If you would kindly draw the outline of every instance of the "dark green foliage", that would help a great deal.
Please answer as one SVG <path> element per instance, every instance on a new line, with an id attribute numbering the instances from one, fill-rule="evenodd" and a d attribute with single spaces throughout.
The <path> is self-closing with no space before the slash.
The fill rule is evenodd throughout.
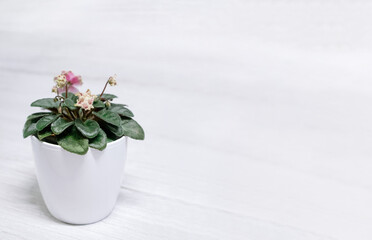
<path id="1" fill-rule="evenodd" d="M 40 99 L 35 101 L 31 104 L 31 106 L 36 107 L 46 108 L 47 109 L 56 108 L 58 107 L 58 103 L 52 98 L 42 98 L 44 99 Z"/>
<path id="2" fill-rule="evenodd" d="M 116 98 L 118 97 L 112 94 L 102 94 L 101 99 L 106 100 L 111 100 L 115 98 Z"/>
<path id="3" fill-rule="evenodd" d="M 40 120 L 37 121 L 36 125 L 36 129 L 39 131 L 43 130 L 44 128 L 48 126 L 56 120 L 59 116 L 60 115 L 45 115 L 47 116 L 43 116 Z"/>
<path id="4" fill-rule="evenodd" d="M 38 119 L 44 116 L 52 114 L 49 112 L 38 112 L 33 114 L 32 114 L 27 117 L 27 120 Z"/>
<path id="5" fill-rule="evenodd" d="M 58 145 L 56 136 L 51 135 L 51 136 L 46 137 L 42 139 L 42 141 L 53 144 Z"/>
<path id="6" fill-rule="evenodd" d="M 103 102 L 100 100 L 95 100 L 93 104 L 94 108 L 104 108 L 105 106 L 104 102 Z"/>
<path id="7" fill-rule="evenodd" d="M 117 126 L 112 125 L 110 124 L 106 124 L 104 128 L 106 129 L 112 133 L 117 137 L 120 137 L 124 135 L 124 130 L 122 126 L 121 125 Z"/>
<path id="8" fill-rule="evenodd" d="M 68 98 L 69 99 L 66 99 L 62 105 L 63 106 L 69 108 L 71 110 L 75 110 L 77 107 L 73 105 L 75 104 L 72 100 Z"/>
<path id="9" fill-rule="evenodd" d="M 120 124 L 121 119 L 119 115 L 116 113 L 106 109 L 103 109 L 103 110 L 96 112 L 94 112 L 92 113 L 100 119 L 110 124 L 117 126 L 121 125 Z"/>
<path id="10" fill-rule="evenodd" d="M 78 154 L 83 155 L 88 151 L 89 146 L 89 142 L 87 138 L 84 138 L 76 128 L 74 125 L 67 133 L 58 136 L 57 139 L 57 143 L 64 149 L 70 152 Z"/>
<path id="11" fill-rule="evenodd" d="M 107 137 L 105 132 L 101 129 L 99 129 L 99 133 L 98 134 L 95 138 L 91 139 L 89 139 L 89 146 L 96 149 L 101 150 L 105 149 L 107 145 Z"/>
<path id="12" fill-rule="evenodd" d="M 53 135 L 54 135 L 50 128 L 48 127 L 46 128 L 41 131 L 37 132 L 37 137 L 40 139 L 38 140 L 43 140 L 44 138 L 49 137 Z"/>
<path id="13" fill-rule="evenodd" d="M 84 122 L 80 119 L 76 119 L 75 121 L 75 125 L 78 130 L 79 130 L 81 134 L 88 138 L 93 138 L 97 136 L 99 132 L 100 128 L 99 124 L 96 121 L 89 119 Z"/>
<path id="14" fill-rule="evenodd" d="M 23 132 L 23 137 L 25 138 L 31 135 L 34 135 L 36 132 L 37 134 L 36 123 L 38 119 L 29 119 L 31 120 L 27 120 L 24 125 Z"/>
<path id="15" fill-rule="evenodd" d="M 121 116 L 128 117 L 134 117 L 133 113 L 127 108 L 122 105 L 112 105 L 109 109 L 109 110 L 118 114 Z"/>
<path id="16" fill-rule="evenodd" d="M 69 91 L 67 95 L 68 97 L 66 98 L 70 99 L 75 103 L 77 101 L 78 97 L 74 94 L 70 92 Z M 66 94 L 64 93 L 62 93 L 62 95 L 64 98 Z"/>
<path id="17" fill-rule="evenodd" d="M 74 123 L 73 121 L 69 121 L 61 117 L 59 118 L 51 124 L 51 129 L 54 134 L 58 135 L 62 133 L 64 131 L 69 127 L 73 125 L 74 125 Z"/>
<path id="18" fill-rule="evenodd" d="M 101 98 L 94 101 L 92 110 L 87 111 L 75 105 L 78 99 L 76 95 L 69 93 L 65 99 L 65 93 L 55 98 L 46 98 L 40 99 L 32 103 L 31 106 L 44 108 L 50 110 L 45 112 L 37 112 L 28 116 L 23 129 L 23 137 L 25 138 L 31 135 L 36 136 L 39 140 L 54 144 L 58 144 L 64 149 L 70 152 L 83 155 L 88 151 L 89 147 L 101 150 L 105 149 L 107 144 L 124 136 L 140 140 L 144 140 L 144 132 L 141 126 L 137 122 L 132 119 L 133 114 L 124 104 L 106 103 L 117 97 L 111 94 L 103 94 Z"/>
<path id="19" fill-rule="evenodd" d="M 121 121 L 121 125 L 123 129 L 124 133 L 124 135 L 134 139 L 140 140 L 144 140 L 145 136 L 143 128 L 134 120 L 129 118 L 128 119 L 124 119 Z"/>

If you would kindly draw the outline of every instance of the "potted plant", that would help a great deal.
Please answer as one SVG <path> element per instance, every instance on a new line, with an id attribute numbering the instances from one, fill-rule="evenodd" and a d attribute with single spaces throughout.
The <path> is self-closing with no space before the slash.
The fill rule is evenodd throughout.
<path id="1" fill-rule="evenodd" d="M 94 96 L 89 90 L 81 94 L 75 87 L 82 84 L 81 77 L 74 75 L 71 71 L 63 72 L 54 79 L 56 84 L 51 91 L 57 95 L 53 98 L 45 98 L 34 101 L 30 106 L 39 107 L 47 111 L 37 112 L 28 116 L 23 131 L 23 138 L 31 136 L 32 147 L 36 166 L 36 173 L 42 196 L 50 213 L 59 220 L 73 224 L 87 224 L 99 221 L 109 215 L 113 209 L 120 189 L 127 148 L 127 137 L 140 140 L 144 140 L 144 132 L 142 128 L 133 118 L 133 113 L 123 104 L 112 103 L 115 95 L 105 93 L 106 87 L 116 85 L 116 76 L 112 76 L 107 80 L 101 93 Z"/>

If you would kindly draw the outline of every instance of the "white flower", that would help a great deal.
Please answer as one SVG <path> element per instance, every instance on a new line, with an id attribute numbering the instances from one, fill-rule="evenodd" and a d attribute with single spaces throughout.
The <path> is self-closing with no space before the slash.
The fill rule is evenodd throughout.
<path id="1" fill-rule="evenodd" d="M 108 82 L 111 86 L 115 86 L 117 84 L 116 79 L 116 73 L 114 76 L 110 76 L 108 80 Z"/>
<path id="2" fill-rule="evenodd" d="M 56 76 L 54 79 L 55 83 L 56 81 L 57 87 L 58 88 L 62 88 L 66 86 L 67 82 L 66 78 L 65 76 L 61 74 L 61 75 Z"/>
<path id="3" fill-rule="evenodd" d="M 76 95 L 79 97 L 75 106 L 81 107 L 83 109 L 87 111 L 93 109 L 93 103 L 96 97 L 97 97 L 96 95 L 92 95 L 90 90 L 89 89 L 85 92 L 87 93 L 77 93 Z"/>

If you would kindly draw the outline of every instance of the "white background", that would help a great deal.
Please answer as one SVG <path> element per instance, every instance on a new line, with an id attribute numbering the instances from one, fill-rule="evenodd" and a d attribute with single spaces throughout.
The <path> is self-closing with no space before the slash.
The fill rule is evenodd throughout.
<path id="1" fill-rule="evenodd" d="M 0 1 L 0 239 L 65 239 L 230 239 L 285 240 L 316 239 L 372 239 L 372 123 L 371 104 L 372 70 L 371 66 L 372 46 L 372 3 L 365 1 L 236 1 L 187 1 L 183 0 L 135 1 L 6 1 Z M 115 72 L 118 76 L 118 86 L 108 91 L 121 97 L 117 100 L 129 105 L 146 131 L 146 141 L 130 141 L 126 174 L 116 208 L 110 217 L 94 225 L 72 226 L 56 221 L 48 212 L 41 197 L 35 175 L 29 139 L 23 140 L 21 133 L 26 116 L 36 110 L 28 106 L 35 99 L 52 96 L 53 78 L 62 70 L 70 70 L 82 76 L 84 84 L 80 90 L 100 91 L 106 79 Z"/>

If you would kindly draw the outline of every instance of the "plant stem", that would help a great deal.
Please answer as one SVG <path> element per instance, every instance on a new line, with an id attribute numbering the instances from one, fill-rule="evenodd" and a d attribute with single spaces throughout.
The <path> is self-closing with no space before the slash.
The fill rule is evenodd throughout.
<path id="1" fill-rule="evenodd" d="M 74 118 L 75 119 L 77 119 L 78 118 L 76 112 L 75 111 L 71 111 L 72 115 Z"/>
<path id="2" fill-rule="evenodd" d="M 75 119 L 72 113 L 69 108 L 66 109 L 68 110 L 70 117 L 71 115 L 72 120 L 74 120 Z"/>
<path id="3" fill-rule="evenodd" d="M 100 101 L 101 99 L 101 98 L 108 84 L 108 81 L 107 81 L 102 92 L 99 97 Z"/>
<path id="4" fill-rule="evenodd" d="M 72 120 L 74 120 L 73 116 L 72 116 L 70 111 L 66 106 L 65 109 L 67 109 L 66 112 L 68 117 Z"/>
<path id="5" fill-rule="evenodd" d="M 84 121 L 85 117 L 85 113 L 86 113 L 84 109 L 82 112 L 81 120 L 84 122 L 85 120 Z"/>
<path id="6" fill-rule="evenodd" d="M 89 110 L 85 116 L 86 119 L 88 119 L 88 118 L 92 112 L 92 110 Z"/>
<path id="7" fill-rule="evenodd" d="M 66 88 L 65 97 L 66 99 L 68 96 L 68 87 L 69 83 L 67 83 L 65 87 Z"/>

